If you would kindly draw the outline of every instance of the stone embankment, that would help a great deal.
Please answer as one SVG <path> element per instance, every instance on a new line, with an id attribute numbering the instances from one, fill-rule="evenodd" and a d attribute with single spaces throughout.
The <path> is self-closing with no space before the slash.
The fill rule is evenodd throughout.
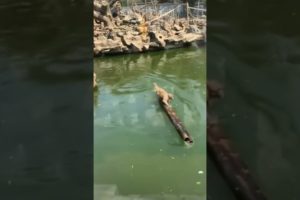
<path id="1" fill-rule="evenodd" d="M 204 41 L 205 37 L 206 18 L 205 16 L 194 18 L 187 17 L 183 18 L 174 17 L 173 13 L 175 9 L 162 14 L 157 14 L 154 12 L 145 12 L 132 8 L 130 10 L 126 9 L 123 10 L 119 1 L 113 0 L 94 0 L 94 55 L 129 53 L 141 52 L 180 47 L 192 44 L 194 42 Z"/>

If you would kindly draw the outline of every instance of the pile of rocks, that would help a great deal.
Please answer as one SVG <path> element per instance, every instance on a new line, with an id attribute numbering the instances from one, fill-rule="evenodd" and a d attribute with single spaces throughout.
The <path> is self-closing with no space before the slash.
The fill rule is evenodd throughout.
<path id="1" fill-rule="evenodd" d="M 206 20 L 205 16 L 200 18 L 192 19 L 180 18 L 178 19 L 171 16 L 160 16 L 150 13 L 144 13 L 135 9 L 131 12 L 121 12 L 121 3 L 117 0 L 94 0 L 94 55 L 141 52 L 155 50 L 180 47 L 198 41 L 204 40 L 205 34 Z"/>

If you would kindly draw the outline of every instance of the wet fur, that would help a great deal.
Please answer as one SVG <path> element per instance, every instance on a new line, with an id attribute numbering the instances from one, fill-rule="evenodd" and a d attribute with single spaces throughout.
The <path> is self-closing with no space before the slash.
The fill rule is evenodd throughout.
<path id="1" fill-rule="evenodd" d="M 169 104 L 172 99 L 173 99 L 173 95 L 172 94 L 167 92 L 167 91 L 160 87 L 155 83 L 153 83 L 154 87 L 154 90 L 158 96 L 162 99 L 162 101 L 165 105 L 170 106 L 170 104 Z"/>

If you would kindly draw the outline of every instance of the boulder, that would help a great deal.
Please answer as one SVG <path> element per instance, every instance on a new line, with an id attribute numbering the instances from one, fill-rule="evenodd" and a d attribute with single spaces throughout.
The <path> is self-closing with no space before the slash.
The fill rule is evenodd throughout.
<path id="1" fill-rule="evenodd" d="M 122 38 L 123 43 L 130 49 L 134 52 L 141 52 L 143 49 L 144 44 L 142 40 L 141 36 L 136 36 L 129 34 L 125 35 Z"/>
<path id="2" fill-rule="evenodd" d="M 156 32 L 150 32 L 150 33 L 155 40 L 160 46 L 160 47 L 164 47 L 166 46 L 165 37 L 163 34 Z"/>

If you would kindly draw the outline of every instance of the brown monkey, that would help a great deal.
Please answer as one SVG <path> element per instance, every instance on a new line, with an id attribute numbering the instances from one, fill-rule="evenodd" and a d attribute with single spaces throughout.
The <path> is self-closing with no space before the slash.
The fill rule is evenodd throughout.
<path id="1" fill-rule="evenodd" d="M 172 94 L 167 92 L 167 91 L 160 87 L 155 83 L 153 83 L 154 87 L 154 90 L 158 96 L 162 99 L 162 101 L 165 105 L 170 106 L 169 102 L 173 99 L 173 95 Z"/>

